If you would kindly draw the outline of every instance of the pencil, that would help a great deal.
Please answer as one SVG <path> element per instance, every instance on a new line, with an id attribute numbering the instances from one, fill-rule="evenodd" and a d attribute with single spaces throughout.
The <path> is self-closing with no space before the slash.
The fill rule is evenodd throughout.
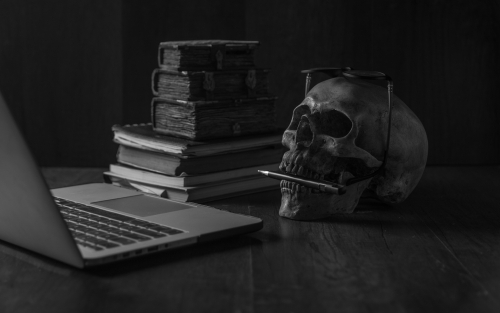
<path id="1" fill-rule="evenodd" d="M 310 180 L 300 177 L 292 175 L 280 173 L 269 171 L 264 171 L 258 170 L 258 172 L 268 177 L 273 179 L 290 181 L 304 186 L 325 192 L 339 195 L 343 195 L 346 191 L 344 186 L 335 187 L 322 181 Z"/>

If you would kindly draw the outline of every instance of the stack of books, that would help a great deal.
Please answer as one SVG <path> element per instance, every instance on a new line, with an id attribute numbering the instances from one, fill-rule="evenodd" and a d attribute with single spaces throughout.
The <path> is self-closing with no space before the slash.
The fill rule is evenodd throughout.
<path id="1" fill-rule="evenodd" d="M 160 43 L 158 57 L 159 68 L 154 71 L 152 77 L 153 100 L 151 106 L 152 118 L 151 123 L 122 126 L 113 125 L 114 141 L 120 145 L 117 154 L 117 164 L 112 164 L 104 176 L 106 182 L 151 193 L 174 200 L 203 202 L 233 196 L 278 188 L 279 182 L 259 175 L 257 170 L 277 171 L 283 152 L 281 145 L 282 132 L 276 130 L 274 104 L 276 98 L 267 92 L 267 70 L 256 68 L 253 61 L 254 50 L 259 46 L 256 41 L 186 41 Z"/>
<path id="2" fill-rule="evenodd" d="M 254 67 L 253 55 L 259 44 L 255 41 L 196 41 L 166 42 L 159 44 L 158 59 L 159 68 L 152 72 L 152 91 L 155 97 L 152 101 L 152 119 L 153 129 L 159 133 L 194 140 L 203 140 L 272 132 L 275 128 L 275 97 L 268 92 L 268 70 Z"/>

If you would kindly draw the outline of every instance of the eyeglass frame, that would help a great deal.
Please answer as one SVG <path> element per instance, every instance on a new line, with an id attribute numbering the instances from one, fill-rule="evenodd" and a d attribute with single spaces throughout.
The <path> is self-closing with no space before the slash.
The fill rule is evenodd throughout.
<path id="1" fill-rule="evenodd" d="M 393 82 L 391 77 L 381 72 L 375 71 L 356 70 L 350 67 L 334 68 L 328 67 L 324 68 L 316 68 L 300 71 L 306 74 L 305 96 L 306 94 L 306 97 L 311 88 L 310 84 L 312 79 L 311 73 L 322 73 L 327 75 L 340 77 L 343 76 L 349 78 L 355 78 L 369 80 L 387 80 L 389 114 L 388 115 L 388 126 L 386 142 L 386 146 L 382 163 L 378 169 L 370 174 L 351 178 L 346 181 L 345 186 L 351 185 L 373 177 L 381 173 L 385 169 L 390 143 L 392 119 L 392 104 Z"/>

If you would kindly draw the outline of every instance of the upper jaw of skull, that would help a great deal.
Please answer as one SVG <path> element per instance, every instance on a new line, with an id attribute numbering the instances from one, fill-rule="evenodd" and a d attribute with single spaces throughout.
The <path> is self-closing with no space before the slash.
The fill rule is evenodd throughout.
<path id="1" fill-rule="evenodd" d="M 283 172 L 306 178 L 323 180 L 330 183 L 344 184 L 348 178 L 344 175 L 347 171 L 353 177 L 369 174 L 381 165 L 382 163 L 366 151 L 354 145 L 354 138 L 335 138 L 322 134 L 313 133 L 312 138 L 308 141 L 306 140 L 300 141 L 300 137 L 295 129 L 285 131 L 284 138 L 294 139 L 286 141 L 290 150 L 284 153 L 279 169 Z"/>
<path id="2" fill-rule="evenodd" d="M 309 149 L 300 149 L 295 148 L 285 152 L 279 168 L 283 172 L 308 179 L 321 180 L 328 184 L 345 184 L 346 180 L 351 177 L 369 174 L 373 169 L 367 166 L 361 159 L 357 159 L 350 156 L 343 157 L 329 153 L 331 149 L 321 148 L 316 151 Z M 315 191 L 312 193 L 320 193 Z M 350 173 L 350 175 L 345 174 Z"/>

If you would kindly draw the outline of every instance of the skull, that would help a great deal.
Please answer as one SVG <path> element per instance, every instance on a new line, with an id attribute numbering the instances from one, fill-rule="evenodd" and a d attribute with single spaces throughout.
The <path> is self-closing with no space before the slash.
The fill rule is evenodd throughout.
<path id="1" fill-rule="evenodd" d="M 386 88 L 358 79 L 339 77 L 319 83 L 308 93 L 300 105 L 295 108 L 291 123 L 284 133 L 282 143 L 288 150 L 284 155 L 280 167 L 281 171 L 303 177 L 343 184 L 350 178 L 369 174 L 374 172 L 382 165 L 386 144 L 388 125 L 388 97 Z M 338 213 L 352 213 L 365 189 L 373 191 L 377 198 L 387 203 L 399 203 L 406 199 L 415 187 L 420 179 L 426 165 L 428 146 L 426 132 L 417 117 L 398 97 L 392 96 L 392 122 L 390 143 L 385 168 L 382 172 L 374 177 L 348 186 L 344 195 L 337 195 L 312 189 L 287 181 L 281 181 L 282 202 L 279 212 L 280 216 L 301 220 L 319 219 Z"/>

